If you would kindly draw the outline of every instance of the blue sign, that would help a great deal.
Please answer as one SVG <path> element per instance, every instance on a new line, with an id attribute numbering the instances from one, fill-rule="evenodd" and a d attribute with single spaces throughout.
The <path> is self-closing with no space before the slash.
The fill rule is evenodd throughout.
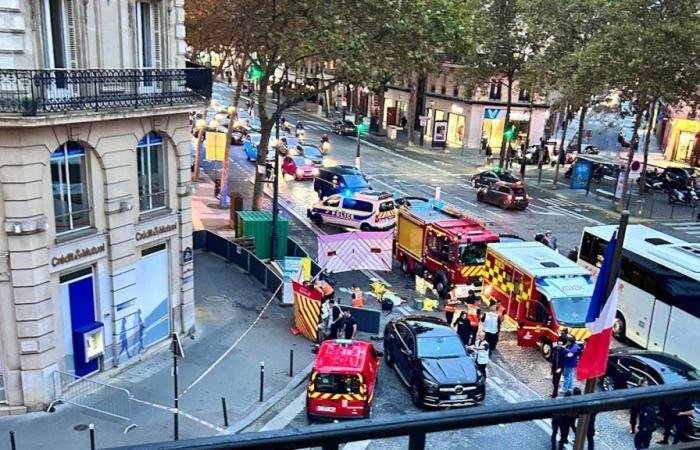
<path id="1" fill-rule="evenodd" d="M 571 186 L 572 189 L 586 189 L 588 185 L 590 178 L 592 174 L 592 168 L 593 164 L 592 161 L 584 160 L 579 158 L 575 161 L 572 173 Z"/>
<path id="2" fill-rule="evenodd" d="M 500 109 L 496 108 L 485 108 L 484 113 L 484 118 L 487 119 L 497 119 L 499 115 L 500 111 Z"/>
<path id="3" fill-rule="evenodd" d="M 303 270 L 301 257 L 295 257 L 285 256 L 283 263 L 283 280 L 288 282 L 291 281 L 299 281 L 299 275 Z"/>

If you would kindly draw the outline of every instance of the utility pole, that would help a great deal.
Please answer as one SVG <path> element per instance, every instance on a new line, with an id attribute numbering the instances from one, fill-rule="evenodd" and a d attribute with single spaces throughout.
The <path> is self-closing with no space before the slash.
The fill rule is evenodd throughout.
<path id="1" fill-rule="evenodd" d="M 610 268 L 606 285 L 605 297 L 607 301 L 612 291 L 617 288 L 617 281 L 624 241 L 630 214 L 628 210 L 624 210 L 621 215 L 617 233 L 617 238 L 613 256 L 613 261 L 609 262 Z M 576 429 L 575 440 L 573 450 L 583 450 L 584 439 L 585 439 L 590 419 L 590 414 L 581 414 Z M 584 390 L 584 394 L 589 394 L 594 392 L 597 378 L 591 378 L 586 380 Z"/>
<path id="2" fill-rule="evenodd" d="M 279 154 L 280 138 L 279 134 L 280 120 L 280 101 L 281 79 L 277 85 L 276 108 L 276 127 L 275 136 L 277 143 L 274 153 L 273 195 L 272 212 L 271 249 L 270 261 L 276 260 L 276 256 L 278 243 L 278 235 L 277 231 L 279 190 Z"/>
<path id="3" fill-rule="evenodd" d="M 179 337 L 176 332 L 173 332 L 171 336 L 171 351 L 173 355 L 173 368 L 174 390 L 174 410 L 173 414 L 174 424 L 174 439 L 175 441 L 179 440 L 179 405 L 178 372 L 178 358 L 184 358 L 184 353 Z"/>

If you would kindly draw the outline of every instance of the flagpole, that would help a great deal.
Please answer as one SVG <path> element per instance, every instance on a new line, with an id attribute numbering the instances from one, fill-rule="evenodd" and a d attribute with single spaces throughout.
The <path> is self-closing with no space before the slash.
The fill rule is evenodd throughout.
<path id="1" fill-rule="evenodd" d="M 611 270 L 609 270 L 605 294 L 605 299 L 609 298 L 612 291 L 616 289 L 618 270 L 621 260 L 623 245 L 630 214 L 628 210 L 624 210 L 621 214 L 619 225 L 617 233 L 617 238 L 612 261 L 610 264 Z M 583 450 L 584 440 L 585 440 L 590 419 L 590 414 L 581 414 L 576 429 L 575 440 L 573 450 Z M 586 380 L 584 390 L 584 394 L 589 394 L 595 391 L 596 378 L 591 378 Z"/>

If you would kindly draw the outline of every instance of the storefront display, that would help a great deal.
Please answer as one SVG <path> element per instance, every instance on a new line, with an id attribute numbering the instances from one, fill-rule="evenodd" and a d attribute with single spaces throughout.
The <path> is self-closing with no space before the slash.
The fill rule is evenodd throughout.
<path id="1" fill-rule="evenodd" d="M 455 145 L 462 146 L 464 138 L 465 126 L 465 116 L 458 114 L 454 113 L 450 113 L 448 120 L 448 130 L 447 143 Z"/>
<path id="2" fill-rule="evenodd" d="M 432 138 L 432 147 L 445 147 L 447 139 L 448 127 L 448 122 L 443 120 L 436 120 L 434 126 L 434 132 Z"/>

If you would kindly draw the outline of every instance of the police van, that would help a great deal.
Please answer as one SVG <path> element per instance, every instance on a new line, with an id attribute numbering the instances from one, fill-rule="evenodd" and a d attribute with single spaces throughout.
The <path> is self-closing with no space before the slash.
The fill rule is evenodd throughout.
<path id="1" fill-rule="evenodd" d="M 333 195 L 321 202 L 314 204 L 307 212 L 307 216 L 318 226 L 325 224 L 330 224 L 359 229 L 363 231 L 378 230 L 385 230 L 394 227 L 396 222 L 396 208 L 392 195 L 386 192 L 364 191 L 347 196 L 339 195 Z"/>

